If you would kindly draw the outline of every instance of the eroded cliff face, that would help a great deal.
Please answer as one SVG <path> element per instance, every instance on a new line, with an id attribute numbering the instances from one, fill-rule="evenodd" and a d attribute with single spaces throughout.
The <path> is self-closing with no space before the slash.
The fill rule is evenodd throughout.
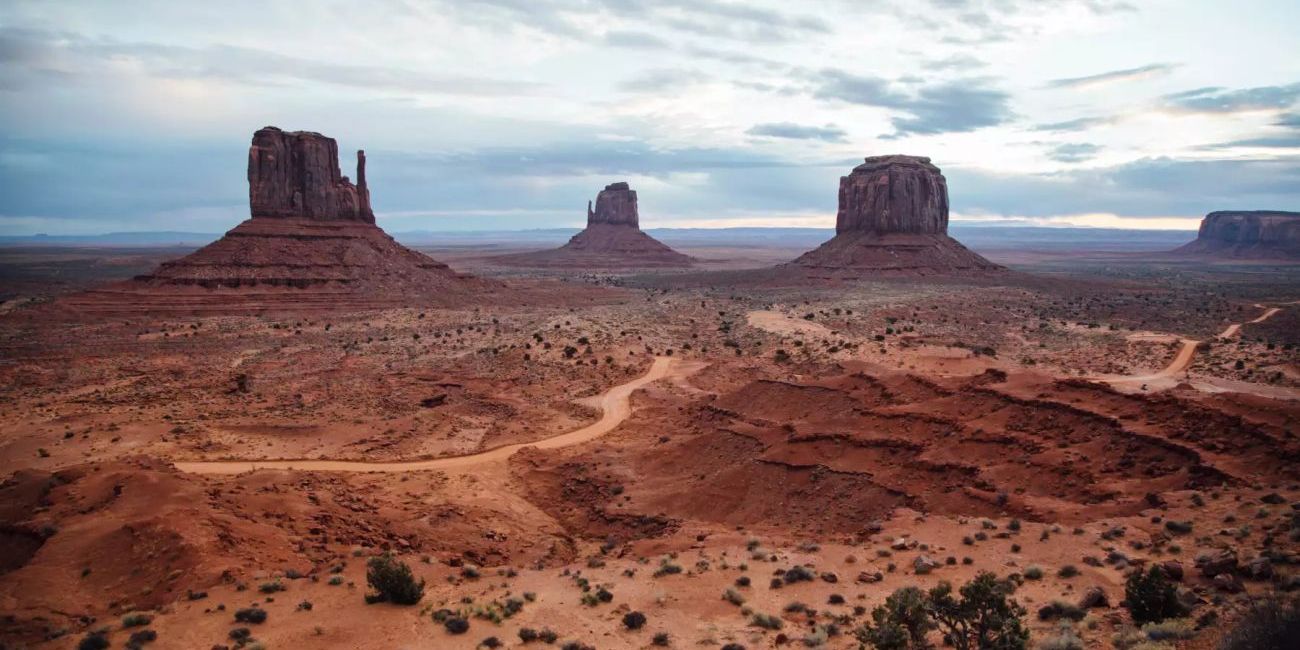
<path id="1" fill-rule="evenodd" d="M 599 193 L 595 201 L 594 211 L 589 201 L 587 226 L 599 224 L 616 225 L 625 225 L 639 228 L 639 221 L 636 192 L 630 189 L 629 184 L 625 182 L 616 182 L 608 185 Z"/>
<path id="2" fill-rule="evenodd" d="M 837 219 L 837 234 L 852 232 L 934 234 L 946 234 L 948 219 L 948 198 L 946 182 L 938 167 L 934 166 L 928 157 L 890 155 L 867 158 L 848 175 L 841 178 Z"/>
<path id="3" fill-rule="evenodd" d="M 1207 255 L 1219 257 L 1264 259 L 1279 258 L 1300 258 L 1300 212 L 1268 211 L 1217 211 L 1208 214 L 1202 221 L 1197 239 L 1174 252 L 1182 254 Z"/>
<path id="4" fill-rule="evenodd" d="M 800 256 L 792 264 L 826 276 L 860 276 L 864 273 L 919 274 L 999 271 L 1003 269 L 966 248 L 947 235 L 949 205 L 946 182 L 940 170 L 926 156 L 888 155 L 868 158 L 840 181 L 836 236 L 819 247 Z"/>
<path id="5" fill-rule="evenodd" d="M 345 220 L 375 223 L 365 179 L 365 154 L 358 150 L 357 173 L 358 182 L 355 186 L 339 169 L 338 148 L 335 140 L 317 133 L 302 131 L 287 132 L 275 127 L 264 127 L 254 134 L 248 160 L 248 173 L 251 216 L 255 218 L 300 218 L 321 221 Z"/>

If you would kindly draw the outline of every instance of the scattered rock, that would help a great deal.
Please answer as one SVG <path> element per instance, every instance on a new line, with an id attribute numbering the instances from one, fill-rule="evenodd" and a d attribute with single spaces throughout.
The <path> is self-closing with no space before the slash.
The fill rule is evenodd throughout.
<path id="1" fill-rule="evenodd" d="M 1226 549 L 1218 549 L 1220 550 L 1202 552 L 1195 558 L 1195 565 L 1202 575 L 1211 578 L 1221 574 L 1235 572 L 1239 563 L 1236 555 L 1233 551 Z"/>

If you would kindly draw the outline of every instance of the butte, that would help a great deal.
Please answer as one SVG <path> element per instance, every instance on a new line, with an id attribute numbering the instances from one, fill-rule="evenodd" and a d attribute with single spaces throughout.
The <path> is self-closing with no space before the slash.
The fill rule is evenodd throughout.
<path id="1" fill-rule="evenodd" d="M 412 305 L 451 306 L 501 287 L 497 283 L 459 274 L 434 259 L 399 244 L 376 224 L 366 179 L 364 150 L 357 153 L 357 184 L 340 174 L 337 141 L 318 133 L 265 127 L 254 134 L 248 157 L 250 216 L 218 240 L 182 258 L 165 262 L 149 274 L 64 299 L 63 306 L 82 312 L 134 312 L 243 313 L 256 311 L 365 309 Z"/>
<path id="2" fill-rule="evenodd" d="M 810 276 L 842 277 L 875 274 L 900 275 L 923 275 L 1003 271 L 1001 267 L 972 252 L 947 234 L 949 207 L 946 179 L 927 157 L 888 155 L 868 158 L 840 181 L 835 237 L 785 266 L 806 268 Z"/>
<path id="3" fill-rule="evenodd" d="M 1200 226 L 1197 239 L 1173 251 L 1174 255 L 1216 258 L 1292 260 L 1300 259 L 1300 212 L 1268 211 L 1215 211 L 1205 216 Z"/>
<path id="4" fill-rule="evenodd" d="M 637 194 L 625 181 L 607 185 L 598 195 L 594 204 L 588 203 L 586 228 L 572 237 L 565 245 L 557 249 L 496 257 L 495 261 L 512 266 L 608 269 L 682 267 L 690 266 L 695 259 L 678 252 L 643 232 L 639 226 Z"/>

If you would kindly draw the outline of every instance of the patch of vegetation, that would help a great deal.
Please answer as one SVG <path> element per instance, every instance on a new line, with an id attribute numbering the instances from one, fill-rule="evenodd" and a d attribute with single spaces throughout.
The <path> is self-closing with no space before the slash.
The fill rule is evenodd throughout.
<path id="1" fill-rule="evenodd" d="M 1271 650 L 1295 647 L 1296 640 L 1300 638 L 1300 602 L 1294 601 L 1288 603 L 1275 598 L 1258 601 L 1241 619 L 1233 629 L 1226 634 L 1220 643 L 1219 650 Z"/>
<path id="2" fill-rule="evenodd" d="M 387 602 L 402 605 L 413 605 L 418 603 L 424 595 L 425 582 L 421 580 L 417 583 L 409 566 L 395 558 L 389 553 L 369 559 L 367 566 L 367 582 L 375 592 L 366 596 L 366 603 Z"/>
<path id="3" fill-rule="evenodd" d="M 1140 625 L 1146 623 L 1163 621 L 1172 618 L 1177 618 L 1187 615 L 1187 610 L 1178 599 L 1175 585 L 1167 578 L 1163 570 L 1154 566 L 1145 572 L 1136 572 L 1126 580 L 1124 606 L 1128 609 L 1134 622 Z"/>

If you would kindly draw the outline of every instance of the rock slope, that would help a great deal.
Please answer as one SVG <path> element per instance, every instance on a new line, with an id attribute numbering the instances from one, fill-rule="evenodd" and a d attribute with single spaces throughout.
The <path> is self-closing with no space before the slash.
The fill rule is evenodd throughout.
<path id="1" fill-rule="evenodd" d="M 1197 239 L 1174 252 L 1180 254 L 1235 258 L 1268 259 L 1300 259 L 1300 212 L 1268 211 L 1216 211 L 1208 214 L 1201 223 Z"/>
<path id="2" fill-rule="evenodd" d="M 558 249 L 498 257 L 496 261 L 513 266 L 581 268 L 635 268 L 684 267 L 692 264 L 693 259 L 676 251 L 646 234 L 640 229 L 636 193 L 625 181 L 607 185 L 598 195 L 593 205 L 589 202 L 587 212 L 587 227 Z"/>
<path id="3" fill-rule="evenodd" d="M 793 266 L 831 275 L 868 271 L 873 272 L 912 274 L 948 273 L 958 271 L 997 271 L 1001 268 L 969 250 L 947 235 L 949 205 L 946 181 L 939 169 L 925 157 L 891 155 L 867 158 L 848 175 L 841 178 L 835 238 L 791 262 Z"/>

